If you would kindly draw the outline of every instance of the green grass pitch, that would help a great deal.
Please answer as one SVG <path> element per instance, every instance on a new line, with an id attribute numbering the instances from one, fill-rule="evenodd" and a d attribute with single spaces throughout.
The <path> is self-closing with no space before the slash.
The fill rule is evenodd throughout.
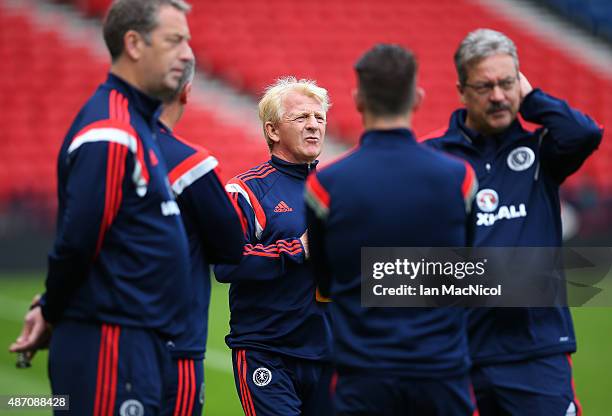
<path id="1" fill-rule="evenodd" d="M 612 308 L 584 308 L 573 308 L 573 312 L 580 351 L 574 356 L 576 390 L 587 416 L 606 416 L 611 414 L 612 400 Z M 15 369 L 15 355 L 8 353 L 8 346 L 16 337 L 21 327 L 23 316 L 33 295 L 43 289 L 43 273 L 39 275 L 31 274 L 0 275 L 0 344 L 4 352 L 0 354 L 0 396 L 19 395 L 49 394 L 49 386 L 46 371 L 46 352 L 39 353 L 35 358 L 31 369 Z M 228 286 L 214 283 L 211 300 L 208 349 L 205 367 L 206 397 L 204 415 L 215 416 L 230 416 L 243 414 L 236 394 L 231 367 L 231 355 L 224 342 L 224 337 L 227 333 L 229 317 L 227 302 Z M 39 415 L 50 415 L 51 411 L 11 411 L 0 407 L 0 415 L 30 416 Z"/>

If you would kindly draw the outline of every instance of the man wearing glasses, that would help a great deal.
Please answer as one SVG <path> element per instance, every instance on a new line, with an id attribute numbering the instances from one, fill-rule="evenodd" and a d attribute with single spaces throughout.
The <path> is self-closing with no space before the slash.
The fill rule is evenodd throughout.
<path id="1" fill-rule="evenodd" d="M 567 103 L 532 87 L 520 70 L 515 44 L 502 33 L 486 29 L 480 29 L 468 34 L 455 53 L 455 63 L 458 75 L 457 87 L 465 107 L 452 113 L 449 127 L 442 137 L 430 139 L 425 143 L 465 159 L 474 167 L 481 188 L 476 196 L 473 223 L 473 246 L 524 247 L 554 247 L 562 245 L 559 194 L 559 186 L 568 176 L 576 171 L 601 142 L 602 130 L 589 117 L 569 107 Z M 471 374 L 479 409 L 481 415 L 581 415 L 581 410 L 573 389 L 570 354 L 577 350 L 571 315 L 567 307 L 546 308 L 476 308 L 469 312 L 468 327 L 470 353 L 474 366 Z M 533 132 L 525 130 L 517 118 L 518 112 L 525 120 L 543 126 Z"/>

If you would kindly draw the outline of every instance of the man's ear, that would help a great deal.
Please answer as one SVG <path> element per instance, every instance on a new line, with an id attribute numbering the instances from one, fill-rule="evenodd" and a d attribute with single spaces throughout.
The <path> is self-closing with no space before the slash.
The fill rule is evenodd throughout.
<path id="1" fill-rule="evenodd" d="M 417 87 L 415 91 L 414 102 L 413 106 L 412 111 L 417 111 L 420 107 L 425 99 L 426 95 L 425 90 L 421 87 Z"/>
<path id="2" fill-rule="evenodd" d="M 465 89 L 464 88 L 460 83 L 459 81 L 456 82 L 456 86 L 461 102 L 464 103 L 465 103 L 464 93 Z"/>
<path id="3" fill-rule="evenodd" d="M 362 96 L 361 95 L 358 88 L 356 88 L 352 90 L 352 95 L 355 106 L 358 112 L 363 113 L 365 109 L 365 107 Z"/>
<path id="4" fill-rule="evenodd" d="M 145 42 L 141 34 L 133 30 L 130 30 L 125 33 L 123 40 L 124 42 L 124 53 L 131 59 L 135 61 L 139 60 L 142 55 L 145 44 Z"/>
<path id="5" fill-rule="evenodd" d="M 187 104 L 192 88 L 192 83 L 187 83 L 184 87 L 180 94 L 180 103 L 184 105 Z"/>
<path id="6" fill-rule="evenodd" d="M 266 133 L 267 137 L 275 144 L 279 143 L 280 142 L 280 138 L 278 128 L 272 122 L 268 121 L 269 122 L 266 122 L 264 126 Z"/>

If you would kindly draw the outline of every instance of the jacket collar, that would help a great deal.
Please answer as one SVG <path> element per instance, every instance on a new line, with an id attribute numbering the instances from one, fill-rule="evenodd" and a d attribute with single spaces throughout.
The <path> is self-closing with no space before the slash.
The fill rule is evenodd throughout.
<path id="1" fill-rule="evenodd" d="M 171 129 L 162 122 L 161 119 L 158 118 L 156 122 L 158 128 L 161 133 L 171 135 L 173 134 L 172 129 Z"/>
<path id="2" fill-rule="evenodd" d="M 315 170 L 317 165 L 319 163 L 318 159 L 311 163 L 307 163 L 299 164 L 288 162 L 275 156 L 271 156 L 271 160 L 270 162 L 273 167 L 279 171 L 290 176 L 303 180 L 305 180 L 309 173 Z"/>
<path id="3" fill-rule="evenodd" d="M 374 145 L 384 143 L 393 143 L 416 144 L 416 140 L 412 131 L 406 128 L 396 128 L 398 129 L 378 130 L 368 130 L 363 133 L 360 139 L 360 145 Z"/>
<path id="4" fill-rule="evenodd" d="M 128 100 L 131 106 L 144 115 L 147 120 L 153 118 L 157 119 L 161 110 L 161 106 L 162 102 L 159 100 L 149 96 L 136 88 L 116 75 L 109 72 L 106 83 L 110 88 L 115 89 L 122 93 Z"/>

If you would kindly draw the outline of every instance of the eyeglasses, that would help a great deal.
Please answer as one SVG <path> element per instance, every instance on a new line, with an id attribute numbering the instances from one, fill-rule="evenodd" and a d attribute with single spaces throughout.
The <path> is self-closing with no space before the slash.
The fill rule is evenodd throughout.
<path id="1" fill-rule="evenodd" d="M 493 91 L 496 86 L 498 86 L 504 91 L 509 91 L 513 88 L 515 84 L 519 77 L 512 77 L 501 80 L 497 82 L 492 82 L 472 84 L 464 83 L 463 86 L 471 88 L 479 95 L 489 95 Z"/>

